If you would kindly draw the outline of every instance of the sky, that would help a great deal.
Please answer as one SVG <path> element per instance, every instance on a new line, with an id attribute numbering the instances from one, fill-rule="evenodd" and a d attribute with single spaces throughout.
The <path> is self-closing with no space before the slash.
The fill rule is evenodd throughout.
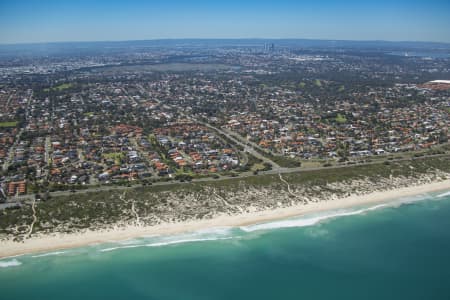
<path id="1" fill-rule="evenodd" d="M 121 0 L 0 0 L 0 44 L 75 41 L 103 41 L 190 38 L 289 38 L 351 40 L 423 41 L 450 42 L 450 0 L 312 0 L 228 0 L 224 1 L 210 0 Z"/>

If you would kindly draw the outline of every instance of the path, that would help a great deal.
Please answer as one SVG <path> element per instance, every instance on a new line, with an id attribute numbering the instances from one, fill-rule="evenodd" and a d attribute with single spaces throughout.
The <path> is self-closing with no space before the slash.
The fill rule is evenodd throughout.
<path id="1" fill-rule="evenodd" d="M 142 226 L 141 225 L 140 220 L 140 218 L 136 210 L 135 209 L 135 202 L 133 199 L 132 202 L 131 210 L 135 216 L 136 220 L 135 222 L 138 227 Z"/>
<path id="2" fill-rule="evenodd" d="M 35 198 L 32 203 L 33 218 L 33 222 L 31 223 L 29 227 L 29 231 L 26 235 L 25 238 L 29 238 L 33 230 L 34 224 L 35 224 L 37 220 L 35 206 L 36 202 Z"/>
<path id="3" fill-rule="evenodd" d="M 281 173 L 278 173 L 280 180 L 287 185 L 288 191 L 292 196 L 297 197 L 297 195 L 295 195 L 292 191 L 290 187 L 290 184 L 282 177 Z"/>
<path id="4" fill-rule="evenodd" d="M 141 226 L 140 218 L 135 208 L 135 201 L 133 200 L 131 200 L 131 211 L 132 213 L 135 217 L 135 222 L 136 226 Z M 129 204 L 128 203 L 125 199 L 126 191 L 124 191 L 124 193 L 120 196 L 119 197 L 125 204 Z"/>

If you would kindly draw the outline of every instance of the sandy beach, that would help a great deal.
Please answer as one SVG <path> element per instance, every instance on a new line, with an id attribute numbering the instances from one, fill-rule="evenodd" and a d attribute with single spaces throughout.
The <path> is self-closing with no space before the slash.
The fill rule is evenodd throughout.
<path id="1" fill-rule="evenodd" d="M 375 192 L 363 195 L 356 195 L 344 198 L 307 204 L 250 213 L 246 213 L 230 216 L 218 216 L 211 219 L 185 222 L 160 224 L 155 226 L 138 227 L 132 226 L 111 228 L 110 230 L 90 230 L 78 233 L 68 234 L 57 234 L 31 237 L 23 242 L 4 241 L 0 242 L 0 258 L 8 257 L 31 253 L 45 252 L 78 247 L 101 243 L 118 241 L 150 235 L 168 235 L 185 232 L 189 232 L 208 228 L 221 227 L 234 227 L 260 223 L 318 212 L 329 211 L 357 206 L 384 203 L 388 203 L 396 199 L 445 190 L 450 190 L 450 180 L 443 181 L 413 186 L 380 192 Z"/>

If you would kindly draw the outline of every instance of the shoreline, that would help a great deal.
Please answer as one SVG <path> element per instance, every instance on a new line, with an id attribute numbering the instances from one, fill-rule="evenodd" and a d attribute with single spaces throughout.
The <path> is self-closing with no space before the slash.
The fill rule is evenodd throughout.
<path id="1" fill-rule="evenodd" d="M 42 253 L 86 246 L 96 244 L 115 242 L 151 235 L 169 235 L 190 232 L 212 228 L 229 227 L 238 227 L 303 216 L 308 214 L 349 208 L 364 205 L 389 203 L 402 198 L 446 190 L 450 190 L 450 180 L 441 181 L 384 191 L 377 191 L 361 195 L 353 195 L 348 197 L 281 208 L 270 210 L 239 214 L 230 216 L 226 215 L 216 216 L 211 219 L 161 224 L 142 227 L 131 226 L 121 227 L 115 226 L 107 230 L 88 230 L 80 233 L 43 235 L 30 238 L 23 242 L 5 241 L 0 241 L 0 259 L 7 258 L 29 254 Z"/>

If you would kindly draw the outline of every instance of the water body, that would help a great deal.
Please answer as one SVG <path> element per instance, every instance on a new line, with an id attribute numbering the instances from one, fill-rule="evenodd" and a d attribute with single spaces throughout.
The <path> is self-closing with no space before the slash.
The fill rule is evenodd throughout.
<path id="1" fill-rule="evenodd" d="M 450 193 L 442 192 L 400 200 L 395 204 L 356 208 L 237 228 L 222 228 L 166 237 L 153 236 L 116 243 L 97 245 L 82 248 L 8 258 L 0 260 L 0 299 L 166 299 L 446 299 L 450 299 Z"/>

